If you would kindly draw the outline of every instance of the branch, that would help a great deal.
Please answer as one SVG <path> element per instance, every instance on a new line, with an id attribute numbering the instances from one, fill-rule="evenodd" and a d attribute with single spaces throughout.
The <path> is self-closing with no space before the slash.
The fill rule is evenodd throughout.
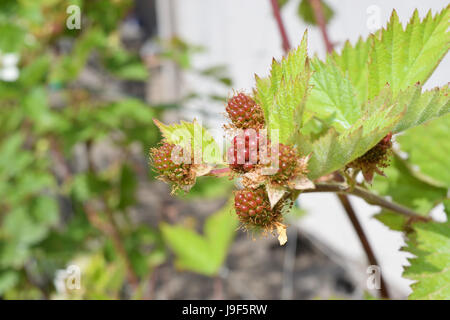
<path id="1" fill-rule="evenodd" d="M 323 11 L 322 5 L 320 0 L 309 0 L 310 3 L 314 13 L 315 19 L 321 31 L 324 42 L 326 46 L 326 49 L 327 53 L 331 53 L 333 50 L 333 45 L 329 39 L 326 27 L 326 20 Z"/>
<path id="2" fill-rule="evenodd" d="M 290 49 L 291 47 L 287 34 L 281 15 L 279 6 L 277 0 L 271 0 L 272 10 L 277 23 L 282 40 L 283 51 L 284 50 L 286 54 Z"/>
<path id="3" fill-rule="evenodd" d="M 221 168 L 219 169 L 214 169 L 210 171 L 207 175 L 208 176 L 223 177 L 229 175 L 231 172 L 230 168 Z"/>
<path id="4" fill-rule="evenodd" d="M 379 266 L 379 264 L 373 251 L 369 241 L 358 219 L 351 203 L 347 196 L 343 194 L 337 194 L 338 197 L 352 224 L 355 230 L 363 248 L 365 252 L 370 265 L 374 265 Z M 382 298 L 386 299 L 390 299 L 389 293 L 383 277 L 380 277 L 380 294 Z"/>
<path id="5" fill-rule="evenodd" d="M 369 191 L 358 186 L 352 188 L 346 185 L 340 184 L 328 184 L 323 183 L 319 184 L 316 184 L 316 188 L 303 190 L 302 193 L 308 193 L 333 192 L 341 194 L 348 194 L 353 195 L 359 197 L 363 199 L 368 203 L 372 205 L 376 205 L 391 211 L 398 213 L 407 217 L 413 220 L 422 221 L 430 221 L 431 218 L 423 216 L 416 212 L 404 206 L 388 200 Z"/>

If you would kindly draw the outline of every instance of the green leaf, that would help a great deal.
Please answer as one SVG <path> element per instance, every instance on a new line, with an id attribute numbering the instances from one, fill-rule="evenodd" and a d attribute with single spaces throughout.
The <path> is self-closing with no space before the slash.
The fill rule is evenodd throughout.
<path id="1" fill-rule="evenodd" d="M 19 281 L 19 276 L 18 272 L 12 271 L 1 271 L 0 274 L 0 295 L 2 295 L 8 290 L 15 286 Z"/>
<path id="2" fill-rule="evenodd" d="M 298 15 L 302 18 L 304 22 L 314 25 L 318 24 L 317 23 L 315 16 L 314 11 L 309 0 L 301 0 L 298 7 Z M 319 1 L 322 7 L 323 15 L 324 13 L 325 22 L 327 23 L 331 20 L 334 15 L 334 11 L 327 5 L 325 1 Z"/>
<path id="3" fill-rule="evenodd" d="M 418 223 L 413 226 L 414 233 L 410 234 L 405 250 L 417 256 L 409 260 L 411 265 L 405 268 L 404 277 L 417 281 L 411 287 L 413 291 L 408 299 L 450 300 L 450 222 L 440 223 L 428 222 L 430 223 Z"/>
<path id="4" fill-rule="evenodd" d="M 218 212 L 209 217 L 206 221 L 204 227 L 204 236 L 203 236 L 192 230 L 182 226 L 173 226 L 166 224 L 161 225 L 161 230 L 165 241 L 174 252 L 177 258 L 176 263 L 177 267 L 206 275 L 212 276 L 217 274 L 226 257 L 227 251 L 235 233 L 238 223 L 236 218 L 232 213 L 232 200 L 227 205 Z"/>
<path id="5" fill-rule="evenodd" d="M 406 162 L 398 157 L 393 157 L 390 166 L 384 169 L 385 177 L 376 175 L 372 187 L 379 195 L 391 197 L 394 202 L 404 205 L 425 216 L 439 203 L 446 197 L 447 192 L 446 188 L 439 187 L 431 184 L 417 176 L 408 166 Z M 395 213 L 384 210 L 375 216 L 379 220 L 389 227 L 394 230 L 403 231 L 406 222 L 406 218 Z"/>
<path id="6" fill-rule="evenodd" d="M 37 58 L 31 63 L 22 69 L 19 80 L 21 84 L 25 87 L 31 87 L 37 85 L 46 78 L 51 61 L 49 55 L 44 55 Z"/>
<path id="7" fill-rule="evenodd" d="M 392 12 L 391 18 L 386 29 L 383 30 L 379 36 L 374 36 L 374 41 L 369 57 L 369 98 L 376 96 L 388 82 L 389 83 L 395 96 L 401 90 L 418 82 L 423 83 L 429 78 L 434 70 L 448 51 L 449 49 L 449 35 L 447 31 L 449 29 L 450 11 L 448 7 L 433 17 L 430 10 L 426 18 L 421 21 L 420 20 L 417 8 L 414 12 L 413 16 L 407 25 L 406 29 L 403 28 L 395 11 Z"/>
<path id="8" fill-rule="evenodd" d="M 357 92 L 358 100 L 361 103 L 378 95 L 388 82 L 391 87 L 395 96 L 400 91 L 419 82 L 423 85 L 438 65 L 449 49 L 449 38 L 448 33 L 450 13 L 449 6 L 433 17 L 430 10 L 427 16 L 421 21 L 416 9 L 405 30 L 402 26 L 395 11 L 393 11 L 391 18 L 386 28 L 368 37 L 365 41 L 360 38 L 354 47 L 347 41 L 340 54 L 332 53 L 331 57 L 343 72 L 351 81 Z"/>
<path id="9" fill-rule="evenodd" d="M 26 30 L 20 27 L 18 23 L 11 23 L 0 21 L 0 34 L 2 35 L 0 38 L 0 52 L 5 53 L 16 53 L 20 52 L 24 45 L 26 34 Z"/>
<path id="10" fill-rule="evenodd" d="M 331 59 L 328 59 L 326 64 L 317 59 L 313 59 L 311 63 L 313 74 L 311 78 L 311 83 L 313 87 L 306 103 L 306 108 L 305 112 L 311 113 L 321 119 L 327 118 L 333 116 L 331 124 L 339 131 L 342 129 L 347 129 L 357 121 L 361 116 L 361 108 L 355 95 L 355 89 L 349 80 L 345 78 L 340 70 Z"/>
<path id="11" fill-rule="evenodd" d="M 450 152 L 450 140 L 448 136 L 450 125 L 450 114 L 446 116 L 430 121 L 420 126 L 411 129 L 400 135 L 397 139 L 402 150 L 408 153 L 408 161 L 413 165 L 418 167 L 420 172 L 430 177 L 447 188 L 450 188 L 450 172 L 449 168 L 450 164 L 449 156 Z"/>
<path id="12" fill-rule="evenodd" d="M 119 183 L 120 194 L 119 197 L 119 203 L 118 207 L 123 210 L 129 206 L 134 204 L 136 200 L 135 197 L 135 193 L 137 185 L 137 178 L 135 172 L 127 165 L 123 165 L 121 172 Z"/>
<path id="13" fill-rule="evenodd" d="M 364 41 L 360 38 L 353 48 L 349 41 L 346 42 L 340 54 L 333 52 L 331 57 L 342 71 L 345 76 L 350 80 L 356 90 L 355 91 L 359 104 L 364 103 L 368 97 L 368 58 L 371 45 L 371 40 Z"/>
<path id="14" fill-rule="evenodd" d="M 256 100 L 264 111 L 267 126 L 269 134 L 273 130 L 278 130 L 280 143 L 286 143 L 295 138 L 299 131 L 302 121 L 302 117 L 304 106 L 309 88 L 308 84 L 310 76 L 309 65 L 307 55 L 307 32 L 305 32 L 301 44 L 297 49 L 290 51 L 288 55 L 279 62 L 273 60 L 271 72 L 269 77 L 262 79 L 256 76 L 256 89 L 254 93 Z"/>
<path id="15" fill-rule="evenodd" d="M 288 0 L 277 0 L 278 4 L 278 5 L 280 9 L 284 7 L 284 5 L 285 5 L 290 1 Z"/>
<path id="16" fill-rule="evenodd" d="M 397 133 L 421 124 L 433 118 L 442 116 L 450 112 L 450 105 L 449 86 L 447 85 L 441 88 L 436 88 L 422 93 L 422 85 L 417 84 L 404 90 L 400 91 L 393 101 L 401 106 L 405 106 L 406 112 L 401 120 L 393 130 L 393 133 Z"/>
<path id="17" fill-rule="evenodd" d="M 104 45 L 106 38 L 104 34 L 100 30 L 92 28 L 79 37 L 70 55 L 63 55 L 60 60 L 57 60 L 54 65 L 50 74 L 51 83 L 64 83 L 76 79 L 81 71 L 84 67 L 92 51 L 97 48 L 100 48 Z"/>
<path id="18" fill-rule="evenodd" d="M 200 158 L 196 155 L 202 156 L 203 163 L 222 163 L 222 154 L 219 147 L 210 133 L 195 120 L 192 122 L 181 121 L 180 124 L 165 125 L 155 119 L 154 120 L 155 124 L 157 125 L 165 139 L 170 143 L 192 150 L 192 154 L 198 159 Z M 195 158 L 193 162 L 196 162 Z"/>
<path id="19" fill-rule="evenodd" d="M 316 140 L 312 141 L 306 137 L 300 137 L 297 141 L 299 152 L 304 155 L 312 154 L 308 164 L 309 179 L 315 179 L 342 168 L 348 163 L 362 155 L 374 146 L 388 133 L 393 129 L 400 120 L 404 113 L 404 108 L 397 104 L 392 104 L 389 88 L 386 88 L 380 96 L 369 102 L 365 109 L 364 115 L 350 128 L 340 133 L 338 133 L 333 127 L 324 135 Z"/>
<path id="20" fill-rule="evenodd" d="M 444 211 L 447 217 L 447 221 L 450 221 L 450 199 L 447 199 L 443 201 L 444 209 Z"/>
<path id="21" fill-rule="evenodd" d="M 148 71 L 142 63 L 133 63 L 121 67 L 113 72 L 114 75 L 121 79 L 126 80 L 134 80 L 138 81 L 139 80 L 144 81 L 149 78 L 149 73 Z"/>

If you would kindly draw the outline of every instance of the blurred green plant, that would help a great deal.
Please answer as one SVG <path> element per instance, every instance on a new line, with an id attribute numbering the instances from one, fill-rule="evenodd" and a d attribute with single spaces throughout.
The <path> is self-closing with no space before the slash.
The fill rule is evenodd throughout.
<path id="1" fill-rule="evenodd" d="M 161 137 L 153 122 L 153 118 L 159 118 L 167 108 L 178 107 L 179 101 L 167 105 L 153 106 L 119 92 L 109 95 L 108 82 L 146 81 L 150 74 L 138 53 L 126 48 L 120 40 L 118 27 L 131 8 L 133 1 L 81 0 L 75 1 L 59 0 L 17 1 L 9 0 L 0 2 L 0 297 L 12 299 L 67 298 L 86 299 L 145 298 L 145 286 L 154 268 L 166 261 L 166 247 L 160 229 L 134 224 L 128 213 L 131 207 L 137 204 L 136 194 L 141 179 L 152 179 L 153 175 L 146 165 L 148 147 L 153 146 Z M 57 291 L 54 284 L 56 272 L 71 264 L 83 265 L 83 290 L 66 294 Z M 189 56 L 197 51 L 179 39 L 171 50 L 162 51 L 161 57 L 173 60 L 183 68 L 190 69 Z M 83 13 L 81 30 L 66 28 L 67 6 L 77 4 Z M 99 89 L 83 82 L 80 76 L 88 67 L 101 74 L 103 80 Z M 100 144 L 107 145 L 114 155 L 99 163 L 92 154 Z M 229 81 L 219 70 L 204 71 L 204 76 L 210 76 L 227 85 Z M 199 196 L 211 190 L 204 190 L 198 190 Z"/>
<path id="2" fill-rule="evenodd" d="M 189 228 L 180 225 L 176 226 L 164 224 L 161 227 L 162 234 L 165 241 L 174 252 L 176 256 L 175 264 L 179 269 L 192 271 L 201 274 L 209 276 L 217 276 L 225 260 L 228 248 L 231 243 L 238 225 L 238 221 L 232 213 L 233 201 L 230 200 L 227 205 L 217 212 L 206 219 L 204 226 L 204 234 L 202 235 Z"/>

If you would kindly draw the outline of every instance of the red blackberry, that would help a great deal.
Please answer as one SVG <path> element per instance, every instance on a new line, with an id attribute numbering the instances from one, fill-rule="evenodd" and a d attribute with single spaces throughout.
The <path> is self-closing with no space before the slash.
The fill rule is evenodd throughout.
<path id="1" fill-rule="evenodd" d="M 282 210 L 284 206 L 281 200 L 272 210 L 267 193 L 264 188 L 259 188 L 257 189 L 244 189 L 235 192 L 235 209 L 240 221 L 247 227 L 260 228 L 267 230 L 272 230 L 272 227 L 278 222 L 282 222 Z"/>
<path id="2" fill-rule="evenodd" d="M 228 101 L 226 108 L 228 115 L 235 127 L 244 129 L 249 128 L 259 129 L 264 127 L 264 115 L 263 111 L 259 105 L 251 98 L 243 93 L 239 93 Z"/>
<path id="3" fill-rule="evenodd" d="M 381 169 L 389 166 L 390 159 L 389 159 L 392 152 L 392 133 L 389 133 L 376 145 L 365 153 L 365 154 L 348 164 L 347 167 L 359 170 L 361 170 L 366 181 L 370 182 L 373 180 L 373 176 L 375 172 L 381 175 L 385 175 Z"/>
<path id="4" fill-rule="evenodd" d="M 228 151 L 228 161 L 231 162 L 230 167 L 233 171 L 240 173 L 248 172 L 253 169 L 258 162 L 259 158 L 259 150 L 260 138 L 259 133 L 253 130 L 244 130 L 243 134 L 238 135 L 233 138 L 232 145 Z"/>
<path id="5" fill-rule="evenodd" d="M 279 144 L 278 153 L 278 168 L 277 172 L 273 175 L 269 176 L 270 182 L 280 185 L 286 185 L 287 182 L 296 175 L 304 174 L 306 172 L 300 172 L 302 168 L 299 167 L 298 162 L 299 156 L 295 148 L 289 145 Z"/>
<path id="6" fill-rule="evenodd" d="M 184 188 L 182 187 L 192 185 L 195 181 L 195 174 L 191 171 L 192 164 L 181 163 L 183 152 L 181 149 L 178 156 L 179 161 L 173 161 L 172 156 L 172 152 L 175 146 L 176 145 L 165 142 L 157 148 L 152 148 L 150 151 L 150 156 L 152 160 L 154 167 L 159 174 L 161 179 L 172 183 L 177 187 Z"/>

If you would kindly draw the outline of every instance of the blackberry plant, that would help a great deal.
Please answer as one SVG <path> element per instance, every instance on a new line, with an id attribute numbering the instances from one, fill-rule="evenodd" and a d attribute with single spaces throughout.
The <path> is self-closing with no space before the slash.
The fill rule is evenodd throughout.
<path id="1" fill-rule="evenodd" d="M 340 52 L 329 50 L 326 60 L 308 56 L 306 32 L 298 48 L 292 50 L 280 61 L 273 60 L 268 77 L 257 77 L 251 93 L 239 93 L 230 99 L 225 107 L 231 123 L 223 127 L 232 138 L 231 146 L 223 151 L 207 131 L 196 122 L 171 125 L 158 124 L 167 143 L 192 148 L 193 152 L 216 161 L 202 162 L 202 174 L 220 177 L 229 175 L 237 180 L 239 188 L 234 194 L 234 211 L 244 229 L 276 233 L 282 246 L 287 240 L 283 216 L 302 193 L 319 192 L 336 192 L 349 215 L 352 211 L 346 195 L 355 195 L 382 209 L 375 217 L 392 229 L 404 232 L 409 240 L 406 250 L 415 255 L 403 275 L 417 281 L 413 286 L 413 298 L 450 299 L 450 289 L 448 283 L 450 260 L 450 202 L 447 191 L 450 186 L 448 175 L 448 134 L 450 106 L 448 85 L 428 90 L 424 89 L 424 84 L 449 50 L 450 6 L 433 16 L 430 12 L 421 20 L 417 9 L 404 29 L 394 10 L 386 27 L 353 45 L 347 42 Z M 428 213 L 439 204 L 443 204 L 447 215 L 447 222 L 436 222 Z M 257 138 L 253 142 L 245 132 L 240 137 L 235 134 L 237 129 L 257 131 Z M 288 48 L 288 41 L 282 31 L 284 48 Z M 281 31 L 283 27 L 280 16 L 276 15 Z M 319 25 L 324 19 L 314 19 Z"/>

